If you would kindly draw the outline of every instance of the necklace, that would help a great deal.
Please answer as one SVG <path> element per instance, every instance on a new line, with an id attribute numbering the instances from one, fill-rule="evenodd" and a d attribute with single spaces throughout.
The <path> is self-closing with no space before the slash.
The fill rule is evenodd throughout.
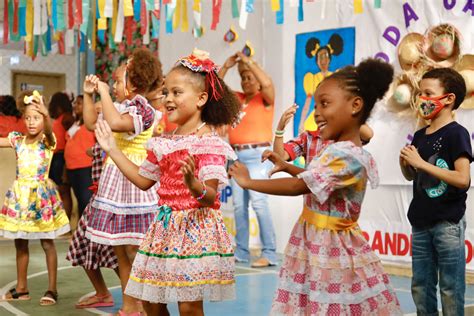
<path id="1" fill-rule="evenodd" d="M 197 133 L 202 128 L 206 125 L 206 122 L 201 123 L 198 127 L 197 127 L 195 131 L 188 134 L 186 135 L 193 135 Z M 173 132 L 172 136 L 173 134 L 174 136 L 179 127 L 177 127 Z"/>

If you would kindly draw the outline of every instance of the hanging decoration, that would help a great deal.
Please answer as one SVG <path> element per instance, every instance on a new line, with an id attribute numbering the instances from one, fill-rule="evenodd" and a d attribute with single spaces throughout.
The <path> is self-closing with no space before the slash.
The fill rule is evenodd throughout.
<path id="1" fill-rule="evenodd" d="M 252 57 L 253 56 L 255 52 L 254 49 L 249 41 L 246 41 L 246 43 L 243 49 L 242 48 L 242 53 L 247 56 L 250 57 Z"/>
<path id="2" fill-rule="evenodd" d="M 232 25 L 229 30 L 225 33 L 224 37 L 224 41 L 230 44 L 234 43 L 238 38 L 239 37 L 237 32 L 234 29 Z"/>
<path id="3" fill-rule="evenodd" d="M 159 37 L 161 23 L 164 22 L 165 34 L 171 34 L 179 29 L 182 33 L 191 31 L 196 40 L 204 35 L 205 28 L 202 24 L 202 0 L 133 0 L 3 0 L 4 4 L 3 20 L 4 19 L 2 44 L 24 40 L 25 54 L 34 59 L 39 50 L 43 56 L 51 53 L 68 54 L 72 53 L 75 46 L 82 52 L 88 48 L 94 50 L 97 44 L 107 45 L 112 49 L 124 41 L 130 46 L 134 40 L 134 29 L 139 25 L 138 33 L 143 37 L 143 45 L 147 45 Z M 249 14 L 255 13 L 255 5 L 260 2 L 253 0 L 230 0 L 232 18 L 239 18 L 239 27 L 245 31 Z M 223 0 L 211 0 L 212 19 L 209 28 L 216 31 L 221 18 Z M 284 0 L 269 0 L 262 3 L 269 3 L 271 10 L 275 12 L 277 24 L 284 24 Z M 313 0 L 288 0 L 289 7 L 298 10 L 298 21 L 304 21 L 303 3 L 317 3 Z M 236 41 L 238 37 L 237 32 L 232 28 L 225 35 L 224 40 L 229 43 Z M 363 13 L 363 0 L 353 0 L 354 14 Z M 188 2 L 192 2 L 192 27 L 189 26 L 188 15 Z M 321 18 L 325 18 L 326 0 L 319 0 L 322 5 Z M 373 4 L 374 8 L 380 8 L 382 0 L 374 0 Z M 163 12 L 163 21 L 160 19 Z"/>

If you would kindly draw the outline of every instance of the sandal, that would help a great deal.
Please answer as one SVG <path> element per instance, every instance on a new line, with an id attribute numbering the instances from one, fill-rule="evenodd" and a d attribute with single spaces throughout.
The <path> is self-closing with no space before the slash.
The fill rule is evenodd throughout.
<path id="1" fill-rule="evenodd" d="M 114 306 L 114 302 L 113 298 L 111 294 L 101 295 L 99 295 L 95 294 L 95 295 L 87 297 L 75 304 L 75 308 L 80 309 L 88 308 L 105 307 L 109 307 Z M 106 299 L 112 299 L 110 300 L 106 301 L 108 300 Z"/>
<path id="2" fill-rule="evenodd" d="M 9 290 L 9 292 L 10 296 L 6 296 L 9 294 L 5 294 L 0 298 L 0 302 L 7 301 L 24 301 L 29 300 L 32 298 L 29 296 L 29 292 L 22 292 L 18 293 L 16 290 L 16 288 L 13 288 Z"/>
<path id="3" fill-rule="evenodd" d="M 58 293 L 50 290 L 47 290 L 44 294 L 42 298 L 40 299 L 40 303 L 38 303 L 42 306 L 48 306 L 55 305 L 57 301 L 58 297 Z"/>
<path id="4" fill-rule="evenodd" d="M 119 316 L 140 316 L 145 315 L 141 312 L 137 312 L 127 313 L 123 312 L 121 309 L 117 312 L 118 313 L 114 315 Z"/>

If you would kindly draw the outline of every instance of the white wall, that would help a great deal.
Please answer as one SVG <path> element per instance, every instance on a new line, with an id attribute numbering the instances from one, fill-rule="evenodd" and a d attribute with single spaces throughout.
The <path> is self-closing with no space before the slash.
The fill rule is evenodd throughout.
<path id="1" fill-rule="evenodd" d="M 77 85 L 77 72 L 76 55 L 50 55 L 45 57 L 39 56 L 33 61 L 22 53 L 24 52 L 22 51 L 0 49 L 0 56 L 2 56 L 2 62 L 0 65 L 0 95 L 12 93 L 11 88 L 11 70 L 20 70 L 44 72 L 66 74 L 66 89 L 75 93 L 76 95 Z M 12 66 L 9 61 L 8 57 L 13 55 L 20 56 L 20 63 Z"/>

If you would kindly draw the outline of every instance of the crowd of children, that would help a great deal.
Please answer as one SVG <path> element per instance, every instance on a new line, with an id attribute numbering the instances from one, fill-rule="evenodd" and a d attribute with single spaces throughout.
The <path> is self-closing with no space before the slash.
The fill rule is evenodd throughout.
<path id="1" fill-rule="evenodd" d="M 38 92 L 25 92 L 16 102 L 25 124 L 23 131 L 13 131 L 0 140 L 0 147 L 14 148 L 17 160 L 17 176 L 3 203 L 0 214 L 0 236 L 14 240 L 17 256 L 17 283 L 0 301 L 30 300 L 27 278 L 29 240 L 40 239 L 46 255 L 49 283 L 40 305 L 53 305 L 59 299 L 56 286 L 57 260 L 54 239 L 70 230 L 67 207 L 62 202 L 70 183 L 77 198 L 80 219 L 66 256 L 73 266 L 82 266 L 97 293 L 78 302 L 76 308 L 106 307 L 115 305 L 100 269 L 114 269 L 121 282 L 123 301 L 117 315 L 169 315 L 167 303 L 178 303 L 180 315 L 204 315 L 203 301 L 219 301 L 235 299 L 234 264 L 237 259 L 220 210 L 219 192 L 231 177 L 242 189 L 276 195 L 304 195 L 304 205 L 301 215 L 294 227 L 286 248 L 270 315 L 402 315 L 398 299 L 377 255 L 371 250 L 357 223 L 368 181 L 375 188 L 379 182 L 375 159 L 362 147 L 373 135 L 366 123 L 377 100 L 383 97 L 393 79 L 393 67 L 381 60 L 368 59 L 355 66 L 348 66 L 324 78 L 316 89 L 314 115 L 318 131 L 306 131 L 287 143 L 283 142 L 284 129 L 296 111 L 296 104 L 284 112 L 274 133 L 273 150 L 265 150 L 260 159 L 274 163 L 270 174 L 284 171 L 292 177 L 273 179 L 254 179 L 244 163 L 237 161 L 226 171 L 226 161 L 238 158 L 233 149 L 218 133 L 225 126 L 236 126 L 242 118 L 240 101 L 219 76 L 219 68 L 204 51 L 195 50 L 191 55 L 179 59 L 163 80 L 160 61 L 148 49 L 137 49 L 116 69 L 113 90 L 96 75 L 86 75 L 82 95 L 75 100 L 74 115 L 67 95 L 54 95 L 48 109 Z M 412 294 L 419 314 L 437 314 L 436 288 L 439 282 L 443 315 L 460 315 L 464 314 L 465 266 L 464 242 L 466 197 L 470 182 L 470 164 L 473 158 L 468 131 L 453 120 L 451 112 L 459 107 L 466 93 L 465 81 L 455 70 L 440 68 L 426 73 L 420 83 L 419 110 L 430 125 L 416 132 L 412 143 L 400 151 L 400 167 L 405 178 L 413 181 L 413 199 L 407 214 L 413 229 L 413 271 Z M 287 162 L 303 155 L 306 163 L 303 169 Z M 173 125 L 173 129 L 156 128 L 163 116 Z M 236 54 L 235 60 L 252 67 L 253 60 Z"/>

